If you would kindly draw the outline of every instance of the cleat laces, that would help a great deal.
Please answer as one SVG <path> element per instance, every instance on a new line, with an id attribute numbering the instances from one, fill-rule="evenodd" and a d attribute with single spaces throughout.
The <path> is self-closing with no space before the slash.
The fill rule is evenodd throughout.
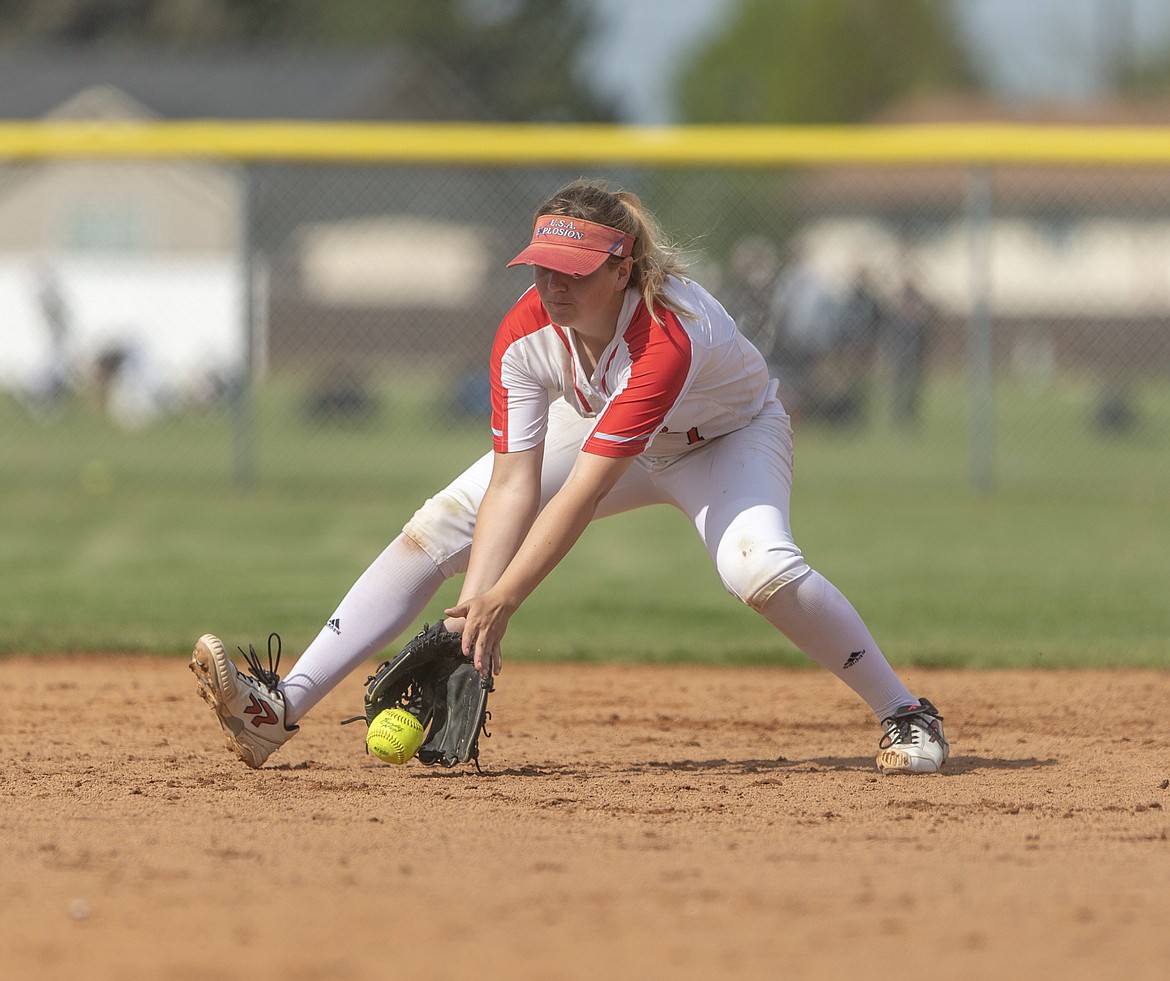
<path id="1" fill-rule="evenodd" d="M 925 735 L 931 728 L 924 718 L 926 714 L 923 706 L 919 706 L 913 711 L 908 712 L 904 710 L 884 720 L 885 731 L 879 742 L 879 750 L 902 745 L 917 745 L 921 738 L 920 734 Z M 941 721 L 942 717 L 936 714 L 930 713 L 932 718 Z"/>
<path id="2" fill-rule="evenodd" d="M 886 723 L 886 730 L 879 742 L 879 749 L 886 749 L 896 745 L 902 745 L 916 742 L 916 738 L 912 731 L 912 725 L 908 719 L 889 719 Z"/>
<path id="3" fill-rule="evenodd" d="M 271 692 L 277 693 L 280 680 L 278 672 L 281 653 L 281 639 L 279 633 L 271 632 L 268 638 L 268 662 L 267 669 L 261 662 L 260 657 L 250 643 L 246 653 L 241 646 L 237 648 L 247 663 L 250 675 Z M 272 646 L 275 639 L 275 654 Z"/>

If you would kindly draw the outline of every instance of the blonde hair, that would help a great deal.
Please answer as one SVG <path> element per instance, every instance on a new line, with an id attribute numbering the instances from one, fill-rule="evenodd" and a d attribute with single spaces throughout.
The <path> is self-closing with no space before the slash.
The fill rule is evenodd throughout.
<path id="1" fill-rule="evenodd" d="M 599 223 L 634 236 L 633 260 L 629 286 L 639 291 L 652 318 L 657 321 L 655 306 L 660 305 L 682 316 L 689 313 L 664 295 L 669 276 L 682 276 L 688 268 L 679 248 L 668 240 L 656 219 L 633 192 L 622 190 L 611 191 L 604 181 L 581 178 L 562 187 L 540 206 L 535 216 L 552 215 L 576 218 Z M 606 260 L 612 264 L 619 264 L 623 258 L 614 256 Z"/>

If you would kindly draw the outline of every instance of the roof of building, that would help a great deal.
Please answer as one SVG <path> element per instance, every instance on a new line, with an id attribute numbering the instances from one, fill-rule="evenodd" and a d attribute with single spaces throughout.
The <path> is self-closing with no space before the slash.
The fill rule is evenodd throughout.
<path id="1" fill-rule="evenodd" d="M 1162 167 L 1035 164 L 1004 164 L 987 168 L 996 208 L 1059 216 L 1070 212 L 1109 213 L 1147 212 L 1152 202 L 1163 209 L 1170 195 L 1170 176 Z M 809 167 L 800 179 L 800 201 L 811 212 L 864 212 L 928 217 L 934 211 L 954 214 L 971 193 L 971 168 L 963 165 L 854 165 Z M 980 96 L 936 95 L 897 103 L 871 121 L 876 124 L 902 125 L 979 123 L 1021 125 L 1104 126 L 1164 126 L 1170 123 L 1170 103 L 1107 101 L 1091 103 L 1006 103 Z"/>
<path id="2" fill-rule="evenodd" d="M 0 50 L 0 119 L 27 120 L 41 118 L 82 91 L 99 87 L 117 89 L 164 119 L 399 120 L 454 120 L 480 117 L 482 107 L 440 62 L 419 50 L 393 47 L 365 50 L 287 47 L 225 48 L 147 48 L 116 45 L 38 46 Z"/>

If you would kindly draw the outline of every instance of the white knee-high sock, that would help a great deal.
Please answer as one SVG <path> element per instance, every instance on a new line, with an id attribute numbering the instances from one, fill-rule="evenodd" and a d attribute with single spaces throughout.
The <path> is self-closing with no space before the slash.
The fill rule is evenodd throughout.
<path id="1" fill-rule="evenodd" d="M 880 719 L 886 718 L 898 708 L 917 701 L 893 671 L 861 617 L 845 596 L 830 582 L 814 570 L 779 589 L 761 611 L 765 618 L 782 632 L 804 653 L 843 681 L 867 703 Z"/>
<path id="2" fill-rule="evenodd" d="M 290 725 L 299 720 L 362 662 L 374 656 L 413 623 L 446 579 L 438 566 L 407 536 L 399 535 L 378 557 L 351 588 L 319 634 L 301 656 L 280 686 L 286 702 L 286 722 Z"/>

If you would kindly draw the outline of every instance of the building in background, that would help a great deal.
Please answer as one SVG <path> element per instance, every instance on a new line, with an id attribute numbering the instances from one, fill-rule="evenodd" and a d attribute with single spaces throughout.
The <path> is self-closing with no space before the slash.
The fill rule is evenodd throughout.
<path id="1" fill-rule="evenodd" d="M 1059 368 L 1107 373 L 1112 365 L 1170 365 L 1170 206 L 1164 173 L 1157 168 L 1036 165 L 998 165 L 987 172 L 990 211 L 987 225 L 989 308 L 995 327 L 998 359 L 1017 370 L 1041 377 Z M 966 166 L 907 167 L 890 165 L 825 167 L 807 170 L 800 183 L 801 243 L 823 275 L 844 291 L 859 270 L 873 272 L 890 300 L 911 281 L 935 309 L 940 342 L 935 354 L 960 359 L 966 354 L 965 331 L 979 293 L 972 251 L 974 172 Z M 1019 116 L 991 103 L 946 101 L 901 106 L 877 121 L 901 124 L 975 122 L 1086 125 L 1162 125 L 1170 108 L 1140 110 L 1131 106 L 1068 109 L 1059 116 Z"/>
<path id="2" fill-rule="evenodd" d="M 492 258 L 491 234 L 441 197 L 420 195 L 406 170 L 372 180 L 361 166 L 239 165 L 227 162 L 46 160 L 0 165 L 0 300 L 6 312 L 5 345 L 0 351 L 0 386 L 42 390 L 67 357 L 74 383 L 139 367 L 135 388 L 158 387 L 157 401 L 201 392 L 211 379 L 231 379 L 246 363 L 261 371 L 270 363 L 369 363 L 371 352 L 402 354 L 404 347 L 423 349 L 436 338 L 414 342 L 419 317 L 429 318 L 440 338 L 465 320 L 470 305 L 481 302 Z M 439 65 L 422 53 L 385 49 L 369 53 L 280 50 L 201 53 L 95 48 L 0 53 L 0 118 L 93 120 L 105 123 L 193 119 L 342 121 L 459 119 L 474 114 L 475 102 Z M 68 329 L 55 331 L 43 305 L 49 280 Z M 490 184 L 491 174 L 471 178 Z"/>
<path id="3" fill-rule="evenodd" d="M 229 377 L 242 362 L 241 252 L 243 244 L 243 199 L 238 168 L 225 163 L 178 161 L 114 161 L 61 159 L 12 164 L 0 168 L 0 305 L 5 311 L 5 344 L 0 351 L 0 384 L 26 389 L 35 404 L 46 409 L 45 395 L 82 387 L 125 425 L 141 425 L 177 399 L 204 397 L 209 379 Z M 89 120 L 118 124 L 152 119 L 154 115 L 134 98 L 108 85 L 83 89 L 47 114 L 49 120 Z M 50 390 L 44 386 L 48 376 L 58 381 Z"/>

